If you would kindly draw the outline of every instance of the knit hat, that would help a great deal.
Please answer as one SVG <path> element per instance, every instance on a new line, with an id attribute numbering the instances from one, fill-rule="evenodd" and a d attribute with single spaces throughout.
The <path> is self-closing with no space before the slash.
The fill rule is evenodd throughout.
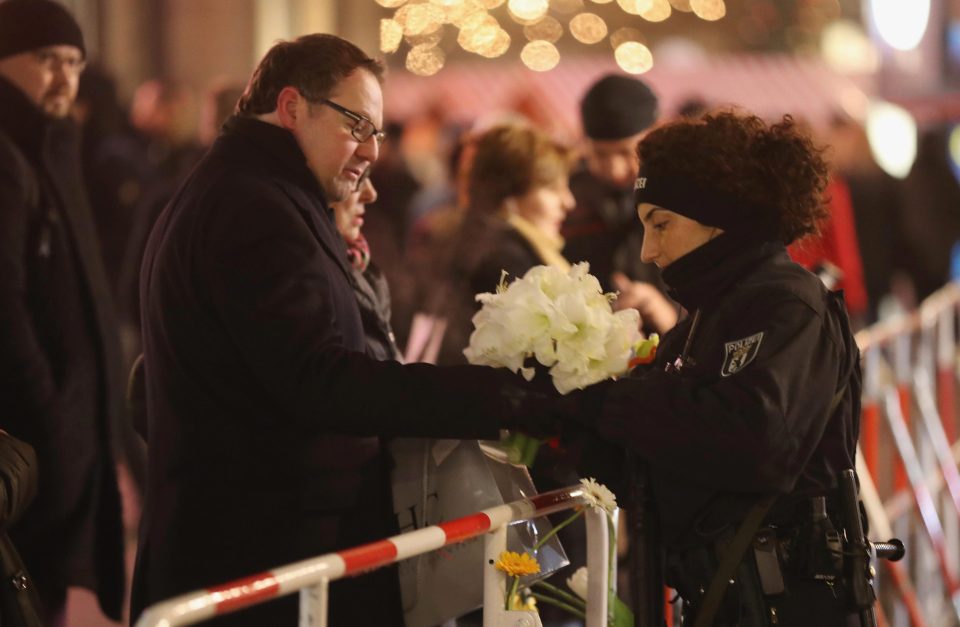
<path id="1" fill-rule="evenodd" d="M 630 137 L 641 132 L 653 124 L 657 117 L 657 97 L 647 85 L 638 79 L 619 74 L 609 74 L 594 83 L 586 93 L 581 102 L 581 115 L 584 132 L 589 138 L 597 140 L 616 140 Z"/>
<path id="2" fill-rule="evenodd" d="M 2 58 L 48 46 L 59 45 L 69 45 L 77 47 L 86 56 L 82 32 L 74 17 L 61 5 L 51 0 L 0 0 L 0 58 Z"/>

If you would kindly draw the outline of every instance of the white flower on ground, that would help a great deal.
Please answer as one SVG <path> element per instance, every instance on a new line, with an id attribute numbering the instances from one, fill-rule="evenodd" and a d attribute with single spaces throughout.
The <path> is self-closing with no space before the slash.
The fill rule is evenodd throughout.
<path id="1" fill-rule="evenodd" d="M 605 510 L 608 514 L 612 515 L 617 506 L 615 494 L 605 486 L 599 483 L 594 478 L 585 478 L 580 480 L 581 485 L 583 489 L 583 495 L 590 505 L 594 507 L 599 507 Z"/>
<path id="2" fill-rule="evenodd" d="M 588 570 L 584 565 L 572 574 L 566 581 L 568 587 L 578 596 L 585 601 L 587 600 L 588 588 Z"/>

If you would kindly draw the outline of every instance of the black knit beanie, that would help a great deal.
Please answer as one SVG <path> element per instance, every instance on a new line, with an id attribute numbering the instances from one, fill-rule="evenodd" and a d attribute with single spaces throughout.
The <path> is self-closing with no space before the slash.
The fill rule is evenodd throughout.
<path id="1" fill-rule="evenodd" d="M 85 56 L 86 52 L 81 30 L 75 19 L 65 7 L 50 0 L 0 0 L 0 59 L 24 52 L 53 45 L 69 45 L 77 47 Z"/>
<path id="2" fill-rule="evenodd" d="M 623 75 L 609 74 L 594 83 L 586 93 L 581 102 L 581 116 L 584 132 L 590 138 L 596 140 L 617 140 L 627 138 L 642 132 L 654 123 L 657 117 L 658 98 L 647 85 L 638 79 Z"/>

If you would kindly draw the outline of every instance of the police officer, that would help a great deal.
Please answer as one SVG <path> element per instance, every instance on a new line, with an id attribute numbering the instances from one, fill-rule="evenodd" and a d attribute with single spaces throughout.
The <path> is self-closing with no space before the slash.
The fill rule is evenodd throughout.
<path id="1" fill-rule="evenodd" d="M 822 197 L 828 171 L 819 151 L 788 115 L 772 126 L 751 115 L 724 112 L 672 123 L 649 133 L 637 146 L 641 167 L 635 186 L 636 204 L 645 229 L 642 260 L 659 266 L 671 295 L 690 314 L 664 337 L 653 365 L 629 377 L 587 390 L 580 418 L 601 438 L 632 458 L 631 476 L 639 465 L 648 470 L 649 490 L 658 523 L 667 583 L 683 597 L 685 625 L 846 625 L 848 617 L 839 560 L 837 506 L 833 497 L 841 470 L 853 467 L 859 427 L 860 362 L 841 294 L 828 292 L 817 278 L 790 260 L 784 246 L 815 230 L 825 214 Z M 746 546 L 731 558 L 726 556 L 739 533 L 748 535 Z M 717 603 L 706 601 L 718 572 L 722 575 Z M 623 472 L 602 477 L 622 489 Z M 722 576 L 724 558 L 733 563 L 730 576 Z"/>

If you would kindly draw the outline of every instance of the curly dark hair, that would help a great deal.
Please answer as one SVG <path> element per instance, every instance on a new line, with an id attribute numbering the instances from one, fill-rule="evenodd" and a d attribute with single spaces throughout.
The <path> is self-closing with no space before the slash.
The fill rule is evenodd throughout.
<path id="1" fill-rule="evenodd" d="M 276 111 L 278 94 L 287 86 L 296 87 L 310 102 L 317 102 L 327 97 L 337 84 L 359 68 L 364 68 L 373 74 L 382 85 L 384 78 L 384 65 L 379 61 L 369 57 L 355 45 L 337 36 L 326 34 L 313 34 L 300 37 L 293 41 L 282 41 L 274 45 L 261 60 L 237 105 L 236 113 L 242 116 L 251 117 Z"/>
<path id="2" fill-rule="evenodd" d="M 669 176 L 686 180 L 707 190 L 722 192 L 752 206 L 779 213 L 769 222 L 776 227 L 776 236 L 787 245 L 804 235 L 817 233 L 819 222 L 828 216 L 823 195 L 828 179 L 828 167 L 822 155 L 823 149 L 817 147 L 790 115 L 785 115 L 780 122 L 769 125 L 757 116 L 730 111 L 707 113 L 698 119 L 686 119 L 667 124 L 649 133 L 638 145 L 637 152 L 644 172 L 651 176 Z"/>

